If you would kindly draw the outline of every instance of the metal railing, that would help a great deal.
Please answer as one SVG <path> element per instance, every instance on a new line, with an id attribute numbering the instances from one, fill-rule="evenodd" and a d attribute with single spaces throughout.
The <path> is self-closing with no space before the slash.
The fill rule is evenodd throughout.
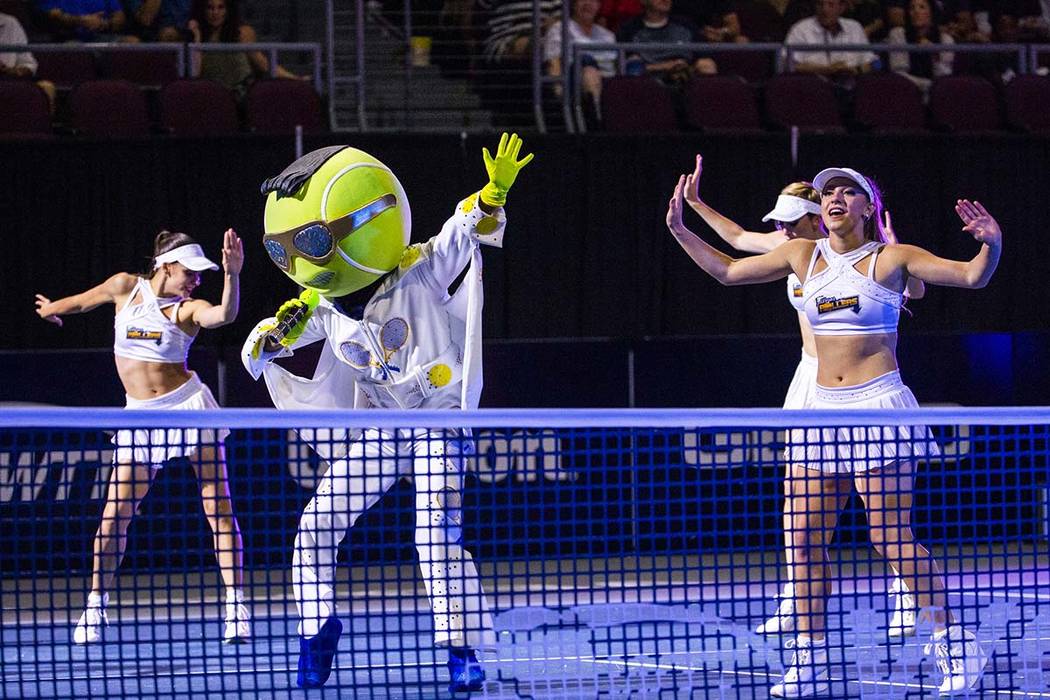
<path id="1" fill-rule="evenodd" d="M 598 43 L 563 45 L 563 65 L 571 65 L 571 72 L 563 70 L 561 76 L 533 75 L 538 83 L 561 83 L 563 100 L 572 101 L 571 118 L 569 109 L 565 109 L 567 131 L 581 133 L 586 131 L 582 100 L 580 55 L 595 52 L 616 52 L 619 74 L 624 74 L 628 56 L 636 53 L 673 51 L 710 54 L 723 53 L 753 53 L 768 54 L 776 72 L 791 72 L 795 67 L 797 54 L 814 53 L 856 53 L 895 54 L 906 53 L 1003 54 L 1016 56 L 1017 74 L 1033 72 L 1038 66 L 1038 55 L 1050 52 L 1050 46 L 1021 44 L 926 44 L 922 45 L 885 43 L 824 46 L 768 43 L 738 44 L 701 43 L 674 44 L 652 43 Z M 881 69 L 889 73 L 888 65 Z"/>
<path id="2" fill-rule="evenodd" d="M 312 68 L 311 81 L 317 91 L 323 94 L 321 44 L 314 42 L 255 42 L 230 44 L 224 43 L 94 43 L 88 44 L 66 43 L 0 44 L 0 53 L 75 53 L 96 54 L 119 53 L 154 53 L 175 54 L 176 75 L 181 78 L 189 76 L 189 56 L 192 52 L 213 53 L 264 52 L 268 57 L 271 77 L 277 76 L 277 55 L 282 52 L 310 53 Z"/>

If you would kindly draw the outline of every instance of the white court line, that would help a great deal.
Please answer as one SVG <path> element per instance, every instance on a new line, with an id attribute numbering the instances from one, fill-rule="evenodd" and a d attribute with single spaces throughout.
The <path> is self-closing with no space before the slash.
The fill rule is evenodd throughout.
<path id="1" fill-rule="evenodd" d="M 492 664 L 573 661 L 593 664 L 653 669 L 678 672 L 718 673 L 753 677 L 776 678 L 777 674 L 755 671 L 697 668 L 686 665 L 671 665 L 641 661 L 627 661 L 589 656 L 557 656 L 553 657 L 514 657 L 493 659 Z M 94 680 L 109 681 L 148 678 L 185 677 L 232 673 L 241 674 L 292 673 L 297 668 L 262 668 L 243 669 L 238 667 L 234 669 L 206 669 L 198 671 L 164 672 L 148 674 L 94 677 L 82 676 L 40 680 L 53 683 Z M 925 689 L 932 686 L 894 681 L 830 678 L 830 682 L 897 688 Z M 407 667 L 411 668 L 438 667 L 441 663 L 436 661 L 431 663 L 415 662 L 359 666 L 343 669 L 338 665 L 333 667 L 333 671 L 347 670 L 360 671 L 389 670 Z M 987 692 L 1025 698 L 1050 698 L 1050 693 L 997 689 L 980 690 L 982 695 Z"/>
<path id="2" fill-rule="evenodd" d="M 717 672 L 709 669 L 677 665 L 668 666 L 651 662 L 604 660 L 595 658 L 589 662 L 593 663 L 674 671 L 692 671 L 704 673 L 712 673 Z M 866 685 L 920 689 L 929 688 L 920 684 L 891 681 L 883 681 L 855 679 L 830 678 L 828 682 Z M 980 691 L 982 695 L 986 692 L 1001 694 L 1015 695 L 1024 698 L 1032 697 L 1039 698 L 1050 698 L 1050 693 L 992 689 Z M 719 669 L 717 673 L 724 673 L 732 675 L 761 676 L 767 679 L 779 677 L 778 675 L 763 672 Z"/>

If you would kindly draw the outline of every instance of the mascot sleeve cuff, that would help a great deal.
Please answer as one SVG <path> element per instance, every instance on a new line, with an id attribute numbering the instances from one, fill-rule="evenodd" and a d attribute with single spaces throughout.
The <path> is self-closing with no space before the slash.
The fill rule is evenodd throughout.
<path id="1" fill-rule="evenodd" d="M 481 209 L 479 202 L 480 193 L 476 193 L 460 202 L 456 212 L 457 225 L 478 243 L 495 247 L 502 247 L 503 236 L 506 224 L 506 214 L 502 207 L 497 208 L 492 214 L 488 214 Z"/>

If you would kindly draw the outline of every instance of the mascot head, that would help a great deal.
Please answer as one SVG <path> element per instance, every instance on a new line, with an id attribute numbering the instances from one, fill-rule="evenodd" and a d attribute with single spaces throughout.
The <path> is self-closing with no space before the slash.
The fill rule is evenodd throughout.
<path id="1" fill-rule="evenodd" d="M 336 298 L 364 288 L 397 266 L 410 239 L 411 215 L 407 198 L 399 181 L 385 165 L 365 152 L 346 146 L 333 146 L 308 153 L 290 165 L 280 175 L 265 182 L 261 189 L 267 197 L 264 218 L 264 246 L 272 261 L 296 283 L 329 298 Z"/>

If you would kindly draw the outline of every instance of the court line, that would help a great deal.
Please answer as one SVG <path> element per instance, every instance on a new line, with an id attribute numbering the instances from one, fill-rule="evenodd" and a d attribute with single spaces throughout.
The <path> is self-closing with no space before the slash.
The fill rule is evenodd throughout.
<path id="1" fill-rule="evenodd" d="M 718 673 L 753 677 L 778 678 L 780 674 L 758 671 L 698 668 L 682 664 L 667 665 L 655 662 L 621 660 L 608 657 L 580 656 L 559 656 L 553 657 L 541 656 L 537 657 L 516 657 L 493 659 L 491 664 L 543 662 L 560 662 L 573 661 L 594 664 L 626 667 L 645 668 L 675 672 L 695 672 L 707 674 Z M 186 677 L 233 673 L 238 674 L 293 673 L 297 668 L 257 668 L 245 669 L 238 666 L 234 669 L 205 669 L 196 671 L 162 672 L 147 674 L 93 677 L 81 676 L 40 680 L 51 683 L 72 682 L 93 680 L 110 681 L 122 681 L 146 678 Z M 406 662 L 398 664 L 381 664 L 355 665 L 346 670 L 336 665 L 333 670 L 373 671 L 412 668 L 438 667 L 444 664 L 436 660 L 432 662 Z M 828 682 L 895 688 L 928 689 L 934 686 L 895 681 L 831 678 Z M 987 692 L 1025 698 L 1050 698 L 1050 693 L 1004 689 L 980 689 L 982 695 Z M 675 653 L 693 653 L 689 652 L 670 652 Z M 492 682 L 501 682 L 495 678 Z"/>
<path id="2" fill-rule="evenodd" d="M 678 665 L 669 666 L 652 662 L 622 661 L 609 659 L 605 660 L 595 658 L 590 663 L 638 667 L 674 671 L 692 671 L 704 673 L 714 673 L 714 670 Z M 857 679 L 830 678 L 828 683 L 839 683 L 893 687 L 899 687 L 923 690 L 934 687 L 896 681 L 884 681 Z M 1043 693 L 1036 691 L 1022 691 L 1003 689 L 981 689 L 979 693 L 991 692 L 997 694 L 1015 695 L 1021 697 L 1050 698 L 1050 693 Z M 723 669 L 718 669 L 717 672 L 733 675 L 762 676 L 766 678 L 778 678 L 780 674 L 774 674 L 765 672 Z M 580 658 L 581 662 L 587 659 Z"/>

